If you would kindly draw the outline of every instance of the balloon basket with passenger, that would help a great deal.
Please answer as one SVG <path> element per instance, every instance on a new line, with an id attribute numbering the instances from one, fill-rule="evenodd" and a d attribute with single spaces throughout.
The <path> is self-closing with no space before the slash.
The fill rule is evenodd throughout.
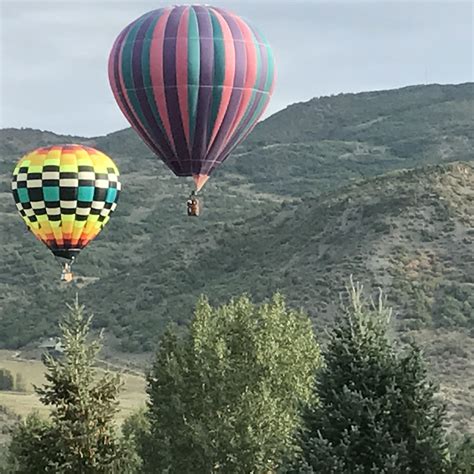
<path id="1" fill-rule="evenodd" d="M 60 280 L 65 283 L 69 283 L 73 281 L 74 277 L 72 270 L 72 266 L 75 262 L 76 258 L 80 251 L 80 249 L 70 249 L 66 250 L 54 250 L 52 251 L 55 257 L 55 259 L 62 268 Z"/>
<path id="2" fill-rule="evenodd" d="M 201 206 L 200 201 L 197 196 L 196 192 L 193 190 L 190 195 L 187 201 L 187 213 L 188 217 L 199 217 L 201 209 Z"/>
<path id="3" fill-rule="evenodd" d="M 63 262 L 59 260 L 61 259 L 55 259 L 59 262 L 62 268 L 61 277 L 61 281 L 67 283 L 71 282 L 73 279 L 73 275 L 71 267 L 74 262 L 73 260 L 71 261 L 65 261 Z"/>

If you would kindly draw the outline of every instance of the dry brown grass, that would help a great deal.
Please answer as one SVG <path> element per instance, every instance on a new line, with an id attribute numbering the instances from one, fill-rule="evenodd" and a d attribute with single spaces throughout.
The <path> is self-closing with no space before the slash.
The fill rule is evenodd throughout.
<path id="1" fill-rule="evenodd" d="M 45 382 L 44 373 L 44 366 L 40 361 L 19 359 L 15 357 L 15 353 L 10 351 L 0 351 L 0 368 L 5 368 L 11 371 L 14 376 L 20 372 L 26 384 L 26 392 L 14 392 L 0 391 L 0 404 L 18 414 L 24 416 L 36 410 L 41 414 L 47 414 L 48 410 L 40 402 L 33 389 L 33 385 L 40 385 Z M 138 408 L 144 406 L 146 398 L 144 377 L 123 373 L 122 377 L 124 384 L 120 397 L 120 406 L 119 421 L 121 421 Z"/>
<path id="2" fill-rule="evenodd" d="M 467 330 L 425 330 L 411 333 L 422 348 L 434 379 L 439 382 L 440 396 L 447 406 L 450 422 L 450 428 L 464 432 L 474 433 L 474 340 Z"/>

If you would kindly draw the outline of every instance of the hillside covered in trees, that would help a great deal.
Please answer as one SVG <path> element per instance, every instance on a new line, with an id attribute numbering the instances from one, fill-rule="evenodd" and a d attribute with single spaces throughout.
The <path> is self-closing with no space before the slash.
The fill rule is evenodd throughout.
<path id="1" fill-rule="evenodd" d="M 453 86 L 417 86 L 397 90 L 326 97 L 291 106 L 261 123 L 246 143 L 216 173 L 203 191 L 204 213 L 198 221 L 185 218 L 184 202 L 192 182 L 176 178 L 154 157 L 130 129 L 95 138 L 67 137 L 29 129 L 5 129 L 0 131 L 0 265 L 0 347 L 15 348 L 51 333 L 65 300 L 77 292 L 95 308 L 97 325 L 107 327 L 121 342 L 124 350 L 138 351 L 149 350 L 168 321 L 186 324 L 196 297 L 204 292 L 216 303 L 245 290 L 260 301 L 280 289 L 292 303 L 305 308 L 318 324 L 332 317 L 331 304 L 348 274 L 386 289 L 402 328 L 442 326 L 472 327 L 474 318 L 474 270 L 472 261 L 474 172 L 472 167 L 474 87 L 472 83 Z M 116 214 L 97 241 L 83 252 L 76 266 L 77 286 L 63 287 L 58 283 L 58 268 L 48 250 L 31 237 L 16 214 L 9 191 L 10 173 L 18 157 L 34 147 L 61 142 L 89 143 L 114 157 L 121 171 L 124 188 Z"/>

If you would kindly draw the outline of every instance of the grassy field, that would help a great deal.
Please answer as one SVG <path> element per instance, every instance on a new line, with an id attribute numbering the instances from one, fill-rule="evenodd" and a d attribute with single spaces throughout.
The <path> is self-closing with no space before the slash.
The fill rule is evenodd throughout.
<path id="1" fill-rule="evenodd" d="M 15 357 L 15 352 L 9 351 L 0 351 L 0 368 L 4 368 L 10 370 L 13 375 L 21 374 L 26 384 L 26 392 L 16 392 L 0 391 L 0 405 L 19 415 L 24 416 L 35 410 L 42 414 L 47 415 L 48 409 L 42 406 L 33 390 L 33 385 L 40 385 L 45 382 L 44 375 L 44 366 L 40 361 L 19 359 Z M 145 380 L 141 376 L 124 373 L 122 376 L 124 383 L 120 398 L 120 408 L 119 421 L 121 421 L 138 408 L 144 406 L 146 397 L 145 388 Z"/>

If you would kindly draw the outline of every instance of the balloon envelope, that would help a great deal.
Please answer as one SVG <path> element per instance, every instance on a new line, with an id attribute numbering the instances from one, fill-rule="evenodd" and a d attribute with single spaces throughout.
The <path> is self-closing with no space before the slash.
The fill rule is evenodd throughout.
<path id="1" fill-rule="evenodd" d="M 12 191 L 17 209 L 29 229 L 37 238 L 47 245 L 56 256 L 71 259 L 92 240 L 96 237 L 108 220 L 116 207 L 121 188 L 118 169 L 112 160 L 104 154 L 90 147 L 74 145 L 58 145 L 36 149 L 21 158 L 14 170 L 12 180 Z"/>
<path id="2" fill-rule="evenodd" d="M 251 131 L 266 108 L 274 87 L 275 71 L 272 50 L 260 32 L 236 15 L 219 8 L 194 5 L 168 7 L 149 12 L 128 25 L 116 40 L 109 57 L 109 79 L 116 101 L 131 125 L 147 144 L 177 176 L 193 176 L 199 190 L 212 172 Z"/>

